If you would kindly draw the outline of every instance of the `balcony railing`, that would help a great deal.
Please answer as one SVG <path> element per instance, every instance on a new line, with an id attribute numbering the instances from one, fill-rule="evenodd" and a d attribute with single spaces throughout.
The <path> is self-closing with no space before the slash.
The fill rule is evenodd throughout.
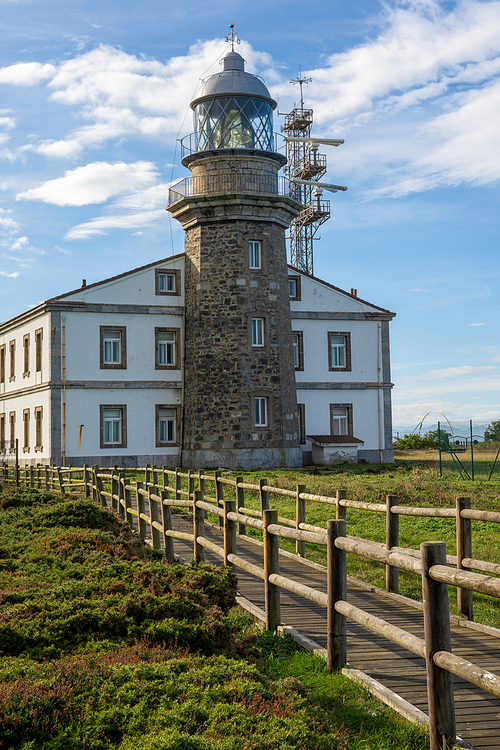
<path id="1" fill-rule="evenodd" d="M 229 173 L 191 177 L 186 178 L 172 186 L 169 190 L 169 206 L 186 197 L 225 193 L 276 195 L 283 195 L 288 196 L 290 192 L 290 185 L 288 179 L 265 173 L 252 174 L 235 172 Z"/>

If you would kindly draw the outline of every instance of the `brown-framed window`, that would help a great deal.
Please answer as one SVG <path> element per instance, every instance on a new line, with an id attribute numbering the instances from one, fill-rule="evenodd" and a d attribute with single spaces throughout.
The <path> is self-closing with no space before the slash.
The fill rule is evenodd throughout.
<path id="1" fill-rule="evenodd" d="M 251 343 L 252 347 L 264 347 L 265 345 L 266 321 L 264 317 L 251 317 Z"/>
<path id="2" fill-rule="evenodd" d="M 181 358 L 180 353 L 180 328 L 161 328 L 155 327 L 155 370 L 176 370 L 180 369 Z"/>
<path id="3" fill-rule="evenodd" d="M 181 443 L 179 441 L 180 431 L 180 407 L 176 405 L 165 404 L 161 405 L 155 405 L 156 447 L 169 446 L 177 446 Z"/>
<path id="4" fill-rule="evenodd" d="M 288 282 L 289 296 L 290 300 L 297 301 L 301 301 L 301 277 L 298 275 L 288 275 Z"/>
<path id="5" fill-rule="evenodd" d="M 30 448 L 29 449 L 30 427 L 30 409 L 24 409 L 23 412 L 23 452 L 29 452 Z"/>
<path id="6" fill-rule="evenodd" d="M 265 234 L 249 232 L 243 235 L 245 246 L 245 252 L 248 264 L 248 269 L 253 272 L 256 271 L 261 271 L 265 268 L 266 260 L 267 239 Z"/>
<path id="7" fill-rule="evenodd" d="M 328 332 L 328 345 L 329 371 L 351 371 L 351 340 L 349 332 Z"/>
<path id="8" fill-rule="evenodd" d="M 259 429 L 268 429 L 273 427 L 273 399 L 269 392 L 260 390 L 252 393 L 251 396 L 251 418 L 254 428 Z"/>
<path id="9" fill-rule="evenodd" d="M 306 437 L 305 414 L 305 404 L 298 404 L 299 432 L 300 444 L 306 444 Z"/>
<path id="10" fill-rule="evenodd" d="M 294 366 L 296 371 L 304 371 L 304 362 L 303 339 L 303 332 L 299 331 L 293 331 L 292 334 L 293 350 Z"/>
<path id="11" fill-rule="evenodd" d="M 6 416 L 3 412 L 0 416 L 0 452 L 5 454 L 6 448 L 5 432 L 6 428 Z"/>
<path id="12" fill-rule="evenodd" d="M 111 404 L 102 404 L 100 407 L 100 448 L 127 448 L 127 406 L 122 404 L 121 405 Z"/>
<path id="13" fill-rule="evenodd" d="M 330 435 L 338 435 L 353 436 L 353 415 L 352 404 L 339 403 L 335 404 L 330 404 Z"/>
<path id="14" fill-rule="evenodd" d="M 5 385 L 6 375 L 6 347 L 4 343 L 0 348 L 0 383 Z"/>
<path id="15" fill-rule="evenodd" d="M 35 452 L 43 451 L 42 438 L 43 440 L 42 424 L 43 412 L 43 408 L 43 406 L 35 407 Z"/>
<path id="16" fill-rule="evenodd" d="M 178 296 L 181 294 L 181 273 L 179 269 L 155 269 L 155 295 Z"/>
<path id="17" fill-rule="evenodd" d="M 10 440 L 10 447 L 12 453 L 15 449 L 15 433 L 16 415 L 15 411 L 9 412 L 9 418 Z"/>
<path id="18" fill-rule="evenodd" d="M 100 369 L 126 369 L 127 365 L 126 340 L 126 326 L 100 326 Z"/>
<path id="19" fill-rule="evenodd" d="M 9 342 L 10 367 L 10 374 L 9 381 L 11 382 L 15 380 L 15 358 L 16 344 L 15 340 Z"/>
<path id="20" fill-rule="evenodd" d="M 23 336 L 23 378 L 29 377 L 30 373 L 29 363 L 30 359 L 30 335 L 29 333 Z"/>
<path id="21" fill-rule="evenodd" d="M 36 372 L 42 372 L 42 352 L 43 332 L 42 328 L 35 330 L 35 368 Z"/>

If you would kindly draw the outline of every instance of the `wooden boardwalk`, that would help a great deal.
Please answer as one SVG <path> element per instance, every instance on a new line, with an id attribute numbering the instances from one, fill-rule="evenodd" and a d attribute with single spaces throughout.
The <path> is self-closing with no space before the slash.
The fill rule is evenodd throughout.
<path id="1" fill-rule="evenodd" d="M 427 714 L 425 660 L 348 620 L 347 657 L 349 664 L 365 673 Z M 454 686 L 457 732 L 460 737 L 478 750 L 500 750 L 500 700 L 454 676 Z M 403 602 L 401 597 L 393 597 L 353 584 L 352 579 L 347 589 L 348 602 L 423 639 L 423 612 Z M 326 610 L 310 601 L 281 589 L 281 620 L 284 625 L 293 627 L 322 647 L 326 647 Z M 492 636 L 452 624 L 452 652 L 500 675 L 500 640 Z M 326 572 L 317 566 L 309 567 L 288 556 L 280 555 L 280 573 L 326 593 Z M 238 569 L 239 593 L 255 605 L 264 611 L 264 581 Z M 263 566 L 263 549 L 239 536 L 237 542 L 237 554 L 257 565 Z M 175 554 L 187 562 L 192 556 L 193 544 L 175 540 Z M 206 525 L 205 536 L 216 544 L 223 545 L 222 536 L 218 529 Z M 177 530 L 192 533 L 192 522 L 185 521 L 178 515 L 174 515 L 174 526 Z M 221 559 L 206 550 L 206 561 L 220 566 Z"/>

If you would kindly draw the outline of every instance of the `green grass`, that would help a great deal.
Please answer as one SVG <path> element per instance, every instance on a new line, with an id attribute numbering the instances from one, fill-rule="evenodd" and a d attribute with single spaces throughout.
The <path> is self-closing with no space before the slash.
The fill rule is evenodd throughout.
<path id="1" fill-rule="evenodd" d="M 248 616 L 234 609 L 235 577 L 230 569 L 202 565 L 168 565 L 139 544 L 137 536 L 111 513 L 81 499 L 57 498 L 49 493 L 17 490 L 0 492 L 0 732 L 0 747 L 24 750 L 326 750 L 428 749 L 427 733 L 408 724 L 343 677 L 327 675 L 323 662 L 298 653 L 295 643 L 269 633 L 259 635 Z"/>

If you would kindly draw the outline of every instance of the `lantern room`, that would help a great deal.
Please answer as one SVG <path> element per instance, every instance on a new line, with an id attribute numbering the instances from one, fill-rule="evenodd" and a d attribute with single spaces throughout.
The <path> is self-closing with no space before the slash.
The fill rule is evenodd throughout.
<path id="1" fill-rule="evenodd" d="M 247 149 L 273 152 L 273 111 L 276 105 L 264 83 L 260 78 L 245 71 L 245 61 L 239 53 L 232 50 L 221 60 L 222 71 L 204 80 L 197 98 L 190 104 L 194 111 L 197 152 L 225 149 Z"/>

